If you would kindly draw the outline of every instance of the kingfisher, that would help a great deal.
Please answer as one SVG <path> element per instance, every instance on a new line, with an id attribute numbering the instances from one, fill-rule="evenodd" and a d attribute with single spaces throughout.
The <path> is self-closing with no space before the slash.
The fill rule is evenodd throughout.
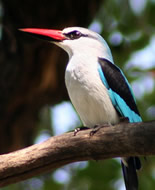
<path id="1" fill-rule="evenodd" d="M 69 27 L 62 30 L 58 30 L 34 28 L 28 28 L 20 29 L 21 31 L 30 33 L 35 36 L 49 41 L 64 49 L 68 53 L 69 59 L 65 73 L 65 82 L 70 99 L 78 114 L 84 126 L 91 128 L 97 125 L 101 125 L 105 124 L 110 125 L 118 124 L 122 117 L 128 118 L 129 122 L 141 122 L 142 120 L 136 105 L 136 101 L 130 85 L 122 70 L 115 64 L 109 47 L 106 41 L 97 33 L 85 28 L 79 27 Z M 141 168 L 140 158 L 136 157 L 121 158 L 122 168 L 126 190 L 138 190 L 138 183 L 137 172 L 135 171 Z"/>

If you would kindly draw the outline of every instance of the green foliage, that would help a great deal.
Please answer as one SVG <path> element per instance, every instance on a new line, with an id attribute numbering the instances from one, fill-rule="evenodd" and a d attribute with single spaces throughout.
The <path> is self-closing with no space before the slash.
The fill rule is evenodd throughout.
<path id="1" fill-rule="evenodd" d="M 100 190 L 101 188 L 104 189 L 113 190 L 115 181 L 116 179 L 117 181 L 120 176 L 120 165 L 118 161 L 114 160 L 107 160 L 103 161 L 90 161 L 88 166 L 87 168 L 83 170 L 79 170 L 73 178 L 70 187 L 67 189 L 74 189 L 83 190 L 87 189 L 92 190 Z M 78 187 L 77 189 L 77 185 L 78 183 Z"/>

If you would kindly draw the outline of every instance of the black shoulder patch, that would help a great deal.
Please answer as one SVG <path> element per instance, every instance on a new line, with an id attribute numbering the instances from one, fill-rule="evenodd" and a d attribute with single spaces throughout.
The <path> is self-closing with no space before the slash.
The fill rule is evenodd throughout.
<path id="1" fill-rule="evenodd" d="M 113 64 L 109 61 L 106 59 L 102 58 L 98 58 L 99 64 L 100 64 L 105 77 L 110 88 L 120 96 L 126 103 L 130 108 L 132 110 L 139 115 L 140 115 L 138 110 L 134 99 L 129 87 L 129 85 L 126 81 L 121 71 L 117 66 Z"/>

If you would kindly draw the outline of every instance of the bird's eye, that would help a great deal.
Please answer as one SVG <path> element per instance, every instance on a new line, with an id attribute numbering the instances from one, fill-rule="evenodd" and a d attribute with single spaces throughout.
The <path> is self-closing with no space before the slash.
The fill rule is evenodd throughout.
<path id="1" fill-rule="evenodd" d="M 76 39 L 80 38 L 82 36 L 81 32 L 75 30 L 75 31 L 70 32 L 66 34 L 65 34 L 68 38 L 73 40 Z"/>

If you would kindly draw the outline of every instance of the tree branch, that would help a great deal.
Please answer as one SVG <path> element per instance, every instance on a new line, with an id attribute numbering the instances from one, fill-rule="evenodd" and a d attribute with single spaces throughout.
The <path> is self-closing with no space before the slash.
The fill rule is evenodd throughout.
<path id="1" fill-rule="evenodd" d="M 53 137 L 42 143 L 31 146 L 30 147 L 7 154 L 1 155 L 0 158 L 0 187 L 17 182 L 24 180 L 42 173 L 48 172 L 54 169 L 70 163 L 78 161 L 91 160 L 98 160 L 112 158 L 117 157 L 136 156 L 140 156 L 155 155 L 155 120 L 150 122 L 136 123 L 123 123 L 113 126 L 103 127 L 92 136 L 90 134 L 91 129 L 80 131 L 75 137 L 72 132 L 66 133 L 59 136 Z"/>

